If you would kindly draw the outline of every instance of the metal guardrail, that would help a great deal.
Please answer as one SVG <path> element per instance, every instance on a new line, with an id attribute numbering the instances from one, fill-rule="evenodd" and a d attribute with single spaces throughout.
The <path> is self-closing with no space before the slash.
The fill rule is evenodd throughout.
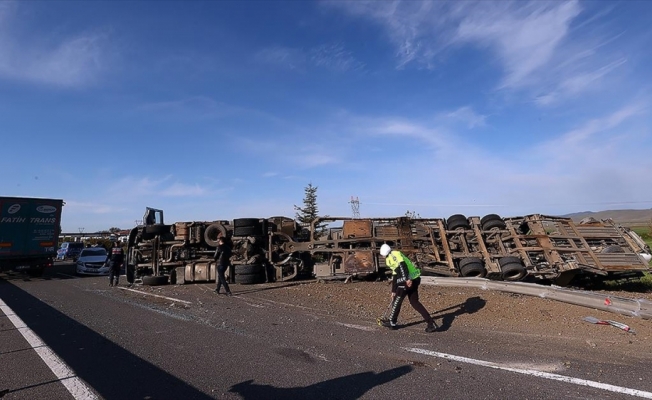
<path id="1" fill-rule="evenodd" d="M 644 319 L 652 319 L 652 302 L 645 299 L 631 299 L 563 288 L 556 286 L 543 286 L 539 284 L 516 282 L 493 281 L 481 278 L 457 278 L 421 276 L 421 283 L 437 286 L 448 287 L 466 287 L 507 292 L 539 297 L 581 306 Z"/>

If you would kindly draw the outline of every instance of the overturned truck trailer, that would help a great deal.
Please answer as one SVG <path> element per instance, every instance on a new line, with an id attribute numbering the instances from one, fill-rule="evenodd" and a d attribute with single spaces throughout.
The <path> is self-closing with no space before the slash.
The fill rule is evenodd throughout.
<path id="1" fill-rule="evenodd" d="M 215 281 L 217 268 L 212 258 L 218 236 L 230 237 L 234 251 L 230 281 L 238 283 L 256 283 L 265 280 L 291 280 L 302 274 L 310 274 L 319 279 L 359 277 L 388 273 L 379 254 L 380 245 L 387 243 L 406 254 L 427 274 L 446 276 L 483 277 L 506 281 L 533 280 L 552 282 L 561 286 L 568 285 L 574 278 L 611 279 L 640 276 L 649 269 L 650 249 L 636 233 L 609 220 L 586 219 L 577 224 L 568 218 L 539 215 L 505 218 L 492 213 L 481 218 L 456 214 L 447 219 L 379 218 L 362 219 L 344 218 L 318 218 L 308 227 L 303 227 L 290 218 L 276 217 L 266 219 L 244 218 L 231 221 L 183 222 L 165 226 L 162 221 L 162 210 L 148 209 L 147 213 L 160 215 L 160 224 L 155 218 L 149 217 L 150 223 L 133 229 L 129 239 L 127 279 L 143 279 L 143 283 L 177 283 Z"/>

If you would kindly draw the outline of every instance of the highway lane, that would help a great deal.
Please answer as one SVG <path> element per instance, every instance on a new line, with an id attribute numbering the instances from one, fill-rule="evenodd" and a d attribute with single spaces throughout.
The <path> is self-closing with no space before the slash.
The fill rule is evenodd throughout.
<path id="1" fill-rule="evenodd" d="M 395 331 L 382 330 L 371 321 L 356 320 L 347 315 L 275 300 L 265 294 L 282 289 L 284 283 L 262 290 L 234 286 L 238 295 L 230 298 L 213 294 L 210 285 L 193 285 L 152 288 L 136 287 L 134 291 L 108 287 L 108 279 L 98 277 L 74 278 L 69 267 L 59 265 L 43 279 L 24 280 L 13 275 L 0 282 L 0 297 L 102 399 L 190 399 L 223 398 L 266 399 L 280 398 L 353 399 L 362 398 L 375 399 L 409 395 L 416 399 L 447 398 L 527 399 L 574 398 L 635 398 L 631 395 L 476 365 L 406 350 L 412 348 L 504 363 L 559 367 L 563 361 L 538 348 L 485 341 L 476 334 L 452 327 L 445 332 L 425 334 L 421 325 Z M 10 390 L 4 398 L 72 398 L 14 330 L 2 318 L 2 384 L 0 390 Z M 587 380 L 595 379 L 599 370 L 610 371 L 608 383 L 624 388 L 652 391 L 651 383 L 640 381 L 640 369 L 650 365 L 624 365 L 619 360 L 583 361 L 582 353 L 563 359 L 573 365 L 573 369 L 552 372 Z"/>

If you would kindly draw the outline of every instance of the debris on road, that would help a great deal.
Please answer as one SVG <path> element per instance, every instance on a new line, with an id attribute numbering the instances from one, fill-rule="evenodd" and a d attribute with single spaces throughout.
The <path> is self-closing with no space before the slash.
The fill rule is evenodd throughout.
<path id="1" fill-rule="evenodd" d="M 610 325 L 618 328 L 626 332 L 635 334 L 635 331 L 625 324 L 611 320 L 601 320 L 594 317 L 588 316 L 583 318 L 584 321 L 595 324 L 604 325 Z"/>

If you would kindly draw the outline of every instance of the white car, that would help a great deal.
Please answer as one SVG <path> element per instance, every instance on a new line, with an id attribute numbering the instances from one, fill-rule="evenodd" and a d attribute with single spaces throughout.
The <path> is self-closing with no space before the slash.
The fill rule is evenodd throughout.
<path id="1" fill-rule="evenodd" d="M 79 255 L 76 266 L 76 273 L 86 275 L 109 275 L 109 269 L 105 262 L 107 258 L 107 253 L 105 249 L 100 247 L 94 248 L 84 248 Z"/>

